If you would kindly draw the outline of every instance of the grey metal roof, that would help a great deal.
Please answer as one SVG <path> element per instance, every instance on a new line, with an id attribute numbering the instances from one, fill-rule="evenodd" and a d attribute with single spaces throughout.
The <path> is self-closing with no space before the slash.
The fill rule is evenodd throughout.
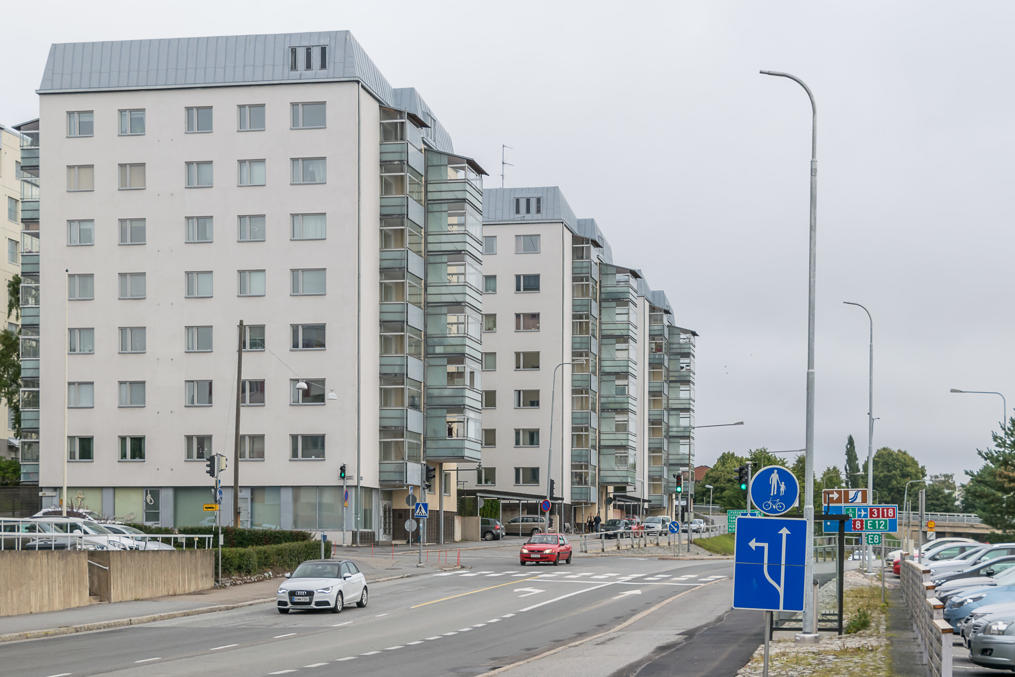
<path id="1" fill-rule="evenodd" d="M 226 86 L 278 83 L 358 81 L 384 105 L 412 112 L 432 126 L 424 135 L 440 150 L 453 153 L 450 136 L 414 89 L 394 90 L 349 31 L 316 32 L 71 43 L 52 44 L 39 90 L 39 94 L 96 91 Z M 297 46 L 326 46 L 327 61 L 325 69 L 290 71 L 289 66 L 289 48 Z"/>
<path id="2" fill-rule="evenodd" d="M 612 249 L 609 243 L 600 229 L 594 218 L 579 218 L 576 230 L 576 234 L 589 240 L 597 244 L 602 250 L 602 259 L 607 262 L 612 262 Z"/>
<path id="3" fill-rule="evenodd" d="M 665 292 L 661 290 L 652 290 L 648 297 L 650 303 L 654 306 L 672 314 L 673 312 Z"/>
<path id="4" fill-rule="evenodd" d="M 488 188 L 484 190 L 483 219 L 484 223 L 511 222 L 547 222 L 560 221 L 573 232 L 577 232 L 578 220 L 558 186 L 545 186 L 543 187 L 513 188 Z M 515 214 L 514 202 L 515 198 L 536 198 L 541 198 L 541 213 Z"/>

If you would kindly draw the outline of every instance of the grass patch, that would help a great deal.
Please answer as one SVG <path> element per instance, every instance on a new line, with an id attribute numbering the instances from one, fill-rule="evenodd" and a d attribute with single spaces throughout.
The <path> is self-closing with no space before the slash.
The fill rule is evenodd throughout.
<path id="1" fill-rule="evenodd" d="M 844 627 L 844 634 L 854 634 L 870 627 L 872 619 L 870 611 L 866 607 L 862 607 L 852 616 Z"/>
<path id="2" fill-rule="evenodd" d="M 694 540 L 694 544 L 713 553 L 723 555 L 734 555 L 735 534 L 723 534 L 717 536 Z"/>

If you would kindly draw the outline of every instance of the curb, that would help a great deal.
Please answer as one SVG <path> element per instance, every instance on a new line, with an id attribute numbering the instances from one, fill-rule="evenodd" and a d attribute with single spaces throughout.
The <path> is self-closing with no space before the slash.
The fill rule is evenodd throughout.
<path id="1" fill-rule="evenodd" d="M 225 611 L 274 601 L 276 597 L 270 597 L 229 604 L 222 604 L 183 610 L 103 621 L 5 634 L 0 635 L 0 644 L 10 642 L 44 638 L 104 630 L 143 624 L 177 618 Z M 414 577 L 424 572 L 396 575 L 374 579 L 373 583 L 377 583 Z"/>

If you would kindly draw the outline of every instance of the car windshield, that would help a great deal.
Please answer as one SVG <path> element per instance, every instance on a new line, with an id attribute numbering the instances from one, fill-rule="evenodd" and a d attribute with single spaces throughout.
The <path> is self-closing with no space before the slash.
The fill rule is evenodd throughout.
<path id="1" fill-rule="evenodd" d="M 556 536 L 546 535 L 533 535 L 527 543 L 534 544 L 555 544 L 557 540 Z"/>
<path id="2" fill-rule="evenodd" d="M 619 528 L 621 525 L 621 520 L 615 519 L 607 520 L 605 524 L 607 528 Z"/>
<path id="3" fill-rule="evenodd" d="M 303 562 L 293 573 L 290 578 L 339 578 L 339 563 L 313 562 Z"/>
<path id="4" fill-rule="evenodd" d="M 98 524 L 89 522 L 81 522 L 80 525 L 81 529 L 90 534 L 105 534 L 107 535 L 113 533 Z"/>
<path id="5" fill-rule="evenodd" d="M 645 523 L 659 523 L 663 521 L 663 518 L 659 517 L 650 517 L 646 518 Z"/>

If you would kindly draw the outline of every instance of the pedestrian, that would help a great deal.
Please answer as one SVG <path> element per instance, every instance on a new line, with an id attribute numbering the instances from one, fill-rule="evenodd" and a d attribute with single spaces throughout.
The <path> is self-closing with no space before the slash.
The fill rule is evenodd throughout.
<path id="1" fill-rule="evenodd" d="M 586 533 L 592 533 L 594 524 L 593 519 L 590 515 L 586 520 L 585 527 Z"/>
<path id="2" fill-rule="evenodd" d="M 599 532 L 600 528 L 601 520 L 600 515 L 596 514 L 593 521 L 593 529 L 595 532 Z"/>

